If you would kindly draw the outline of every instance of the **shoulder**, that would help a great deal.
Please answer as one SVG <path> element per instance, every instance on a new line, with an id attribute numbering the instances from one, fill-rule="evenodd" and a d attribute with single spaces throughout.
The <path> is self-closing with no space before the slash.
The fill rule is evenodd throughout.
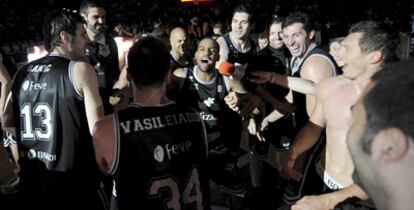
<path id="1" fill-rule="evenodd" d="M 318 89 L 318 96 L 323 96 L 321 97 L 328 95 L 329 93 L 336 92 L 341 89 L 350 84 L 348 80 L 343 78 L 342 76 L 335 76 L 337 77 L 332 77 L 324 80 L 319 84 Z"/>
<path id="2" fill-rule="evenodd" d="M 94 72 L 94 70 L 92 66 L 88 63 L 83 61 L 75 61 L 73 65 L 74 69 L 77 73 L 89 73 Z"/>
<path id="3" fill-rule="evenodd" d="M 111 113 L 111 115 L 108 115 L 102 118 L 95 123 L 93 131 L 93 137 L 94 145 L 100 145 L 105 146 L 105 145 L 108 138 L 112 136 L 110 134 L 114 132 L 114 127 L 113 129 L 114 123 L 114 117 Z"/>
<path id="4" fill-rule="evenodd" d="M 217 38 L 216 42 L 220 45 L 227 45 L 227 41 L 225 40 L 225 36 L 227 35 L 222 35 L 224 36 L 219 36 L 221 37 Z"/>
<path id="5" fill-rule="evenodd" d="M 179 69 L 175 69 L 173 73 L 174 75 L 175 76 L 179 78 L 185 78 L 187 73 L 187 70 L 184 68 L 177 68 Z"/>
<path id="6" fill-rule="evenodd" d="M 321 71 L 327 70 L 332 71 L 332 65 L 329 59 L 325 55 L 319 54 L 315 54 L 305 60 L 302 68 L 305 70 L 315 70 L 319 69 Z"/>
<path id="7" fill-rule="evenodd" d="M 112 127 L 114 118 L 113 115 L 107 115 L 96 122 L 94 128 L 93 136 L 100 137 L 102 137 L 103 131 L 109 128 L 110 127 Z"/>
<path id="8" fill-rule="evenodd" d="M 306 79 L 309 79 L 317 83 L 320 83 L 323 79 L 334 76 L 335 75 L 335 71 L 334 67 L 328 58 L 322 55 L 321 56 L 317 55 L 312 55 L 312 56 L 305 60 L 301 71 L 301 76 Z"/>

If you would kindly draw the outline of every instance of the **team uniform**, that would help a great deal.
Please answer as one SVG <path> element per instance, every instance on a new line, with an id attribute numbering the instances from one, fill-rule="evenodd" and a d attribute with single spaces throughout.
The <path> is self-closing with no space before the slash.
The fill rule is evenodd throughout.
<path id="1" fill-rule="evenodd" d="M 109 97 L 112 93 L 112 88 L 115 82 L 118 80 L 120 73 L 119 67 L 118 50 L 115 40 L 109 35 L 105 34 L 99 39 L 95 42 L 91 42 L 87 47 L 86 52 L 89 62 L 94 68 L 97 74 L 99 83 L 99 90 L 102 101 L 104 106 L 105 114 L 109 114 L 113 112 L 113 108 L 109 102 Z"/>
<path id="2" fill-rule="evenodd" d="M 262 141 L 255 141 L 255 147 L 253 147 L 256 155 L 260 157 L 267 153 L 268 144 L 271 143 L 275 150 L 286 150 L 290 148 L 291 139 L 294 139 L 293 128 L 294 126 L 293 115 L 288 115 L 272 123 L 270 123 L 264 133 L 265 137 L 268 141 L 260 142 Z M 286 48 L 279 49 L 275 49 L 269 45 L 259 52 L 249 64 L 248 71 L 262 70 L 272 72 L 283 75 L 290 75 L 289 60 L 290 62 L 290 54 Z M 272 96 L 279 101 L 283 102 L 290 90 L 279 85 L 267 83 L 263 85 L 264 89 Z M 266 101 L 263 115 L 264 117 L 271 113 L 274 109 L 271 103 L 267 102 Z"/>
<path id="3" fill-rule="evenodd" d="M 15 66 L 8 55 L 2 50 L 4 49 L 0 49 L 0 63 L 1 63 L 5 66 L 10 77 L 13 78 L 13 77 L 16 72 L 17 71 Z M 3 142 L 4 148 L 9 152 L 7 153 L 11 154 L 10 147 L 10 145 L 15 145 L 16 143 L 15 138 L 9 133 L 5 131 L 4 131 L 0 128 L 1 131 L 3 136 L 2 140 Z M 4 96 L 2 97 L 6 97 L 8 96 Z"/>
<path id="4" fill-rule="evenodd" d="M 151 107 L 146 107 L 134 104 L 125 109 L 113 114 L 116 138 L 114 160 L 109 173 L 114 177 L 114 184 L 112 209 L 140 209 L 163 210 L 172 209 L 176 210 L 185 209 L 204 209 L 209 205 L 205 197 L 208 193 L 208 179 L 206 175 L 207 147 L 204 125 L 197 112 L 192 109 L 172 103 Z"/>
<path id="5" fill-rule="evenodd" d="M 299 183 L 293 181 L 288 184 L 284 198 L 284 199 L 288 204 L 298 199 L 304 195 L 315 194 L 321 194 L 324 188 L 323 180 L 320 179 L 315 169 L 316 160 L 325 147 L 325 131 L 323 131 L 317 144 L 310 149 L 307 156 L 308 157 L 303 166 L 303 178 Z M 332 56 L 327 52 L 314 43 L 310 45 L 307 53 L 301 61 L 297 62 L 293 62 L 294 64 L 292 68 L 292 77 L 299 77 L 302 70 L 302 67 L 306 60 L 314 56 L 322 57 L 330 62 L 334 70 L 334 76 L 338 75 L 340 70 Z M 310 120 L 306 110 L 306 95 L 297 92 L 293 92 L 293 98 L 296 109 L 294 113 L 295 125 L 295 133 L 297 134 L 306 124 Z M 305 180 L 313 180 L 309 182 Z"/>
<path id="6" fill-rule="evenodd" d="M 250 39 L 248 40 L 250 44 L 250 50 L 249 50 L 246 52 L 240 52 L 233 44 L 230 38 L 230 34 L 228 33 L 223 36 L 223 37 L 227 45 L 229 50 L 229 54 L 227 56 L 227 61 L 234 64 L 234 63 L 238 63 L 243 65 L 249 63 L 256 52 L 256 47 L 254 42 Z"/>
<path id="7" fill-rule="evenodd" d="M 20 158 L 19 162 L 21 167 L 22 189 L 25 204 L 34 209 L 80 209 L 86 205 L 99 209 L 98 199 L 99 177 L 99 171 L 95 159 L 91 136 L 89 132 L 88 125 L 83 98 L 73 84 L 74 62 L 58 55 L 50 55 L 23 66 L 16 74 L 12 88 L 13 95 L 14 117 L 16 124 L 16 132 Z"/>
<path id="8" fill-rule="evenodd" d="M 215 78 L 208 82 L 204 82 L 196 76 L 196 71 L 199 71 L 197 65 L 191 69 L 184 69 L 185 78 L 181 79 L 178 85 L 177 99 L 177 103 L 181 103 L 195 108 L 199 113 L 206 125 L 208 138 L 209 150 L 209 170 L 210 178 L 217 184 L 223 187 L 226 192 L 236 194 L 245 192 L 243 184 L 237 169 L 237 159 L 239 155 L 239 151 L 241 128 L 241 118 L 225 104 L 224 97 L 228 94 L 229 86 L 227 78 L 217 73 Z M 234 170 L 228 170 L 230 165 Z"/>
<path id="9" fill-rule="evenodd" d="M 177 61 L 179 60 L 174 56 L 172 52 L 169 53 L 171 54 L 172 68 L 174 70 L 179 68 L 183 68 L 190 67 L 192 65 L 190 61 L 192 60 L 186 55 L 185 54 L 183 55 L 185 59 L 184 58 L 184 62 Z"/>

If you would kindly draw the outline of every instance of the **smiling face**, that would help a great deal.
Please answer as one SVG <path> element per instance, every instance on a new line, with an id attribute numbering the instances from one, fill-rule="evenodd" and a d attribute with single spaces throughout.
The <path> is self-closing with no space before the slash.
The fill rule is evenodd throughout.
<path id="1" fill-rule="evenodd" d="M 210 72 L 215 69 L 215 64 L 219 57 L 219 53 L 218 55 L 219 50 L 218 45 L 214 40 L 209 38 L 205 38 L 199 43 L 195 56 L 196 63 L 200 70 L 204 72 Z"/>
<path id="2" fill-rule="evenodd" d="M 304 58 L 302 57 L 305 56 L 305 55 L 313 37 L 314 33 L 314 31 L 308 32 L 306 32 L 304 28 L 302 23 L 294 23 L 290 25 L 283 28 L 283 40 L 286 46 L 294 57 Z"/>
<path id="3" fill-rule="evenodd" d="M 185 46 L 187 38 L 185 31 L 181 29 L 174 29 L 171 33 L 170 42 L 172 50 L 176 55 L 181 56 L 184 54 Z"/>
<path id="4" fill-rule="evenodd" d="M 279 49 L 283 47 L 284 43 L 283 44 L 282 33 L 282 24 L 281 22 L 279 23 L 275 23 L 270 26 L 269 35 L 270 46 L 276 49 Z"/>
<path id="5" fill-rule="evenodd" d="M 100 34 L 104 32 L 106 27 L 106 12 L 103 8 L 97 7 L 92 7 L 88 9 L 86 14 L 83 14 L 86 23 L 86 27 L 87 29 L 95 34 Z"/>
<path id="6" fill-rule="evenodd" d="M 232 30 L 231 32 L 235 39 L 242 39 L 247 37 L 249 34 L 251 27 L 251 25 L 249 21 L 249 14 L 245 12 L 235 12 L 233 16 L 231 26 Z"/>
<path id="7" fill-rule="evenodd" d="M 367 70 L 370 64 L 367 53 L 362 53 L 359 45 L 359 41 L 363 35 L 360 33 L 351 33 L 342 41 L 341 45 L 342 49 L 340 51 L 340 60 L 345 64 L 342 68 L 343 72 L 344 72 L 344 76 L 350 79 L 355 79 L 362 74 Z"/>

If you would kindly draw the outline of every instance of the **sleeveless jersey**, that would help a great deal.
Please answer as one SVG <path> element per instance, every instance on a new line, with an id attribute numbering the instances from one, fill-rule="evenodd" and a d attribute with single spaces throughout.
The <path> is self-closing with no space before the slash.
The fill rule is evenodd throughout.
<path id="1" fill-rule="evenodd" d="M 42 199 L 51 200 L 60 193 L 59 199 L 70 199 L 65 195 L 78 196 L 85 195 L 96 191 L 99 181 L 98 177 L 99 173 L 95 159 L 91 136 L 89 132 L 83 99 L 73 85 L 73 66 L 74 62 L 60 56 L 47 56 L 23 66 L 16 74 L 12 88 L 14 105 L 14 115 L 18 145 L 20 153 L 21 177 L 28 186 L 27 190 L 32 191 Z"/>
<path id="2" fill-rule="evenodd" d="M 228 61 L 229 62 L 234 64 L 235 63 L 244 64 L 249 63 L 249 62 L 252 58 L 254 56 L 256 47 L 255 46 L 254 42 L 250 39 L 249 38 L 250 45 L 250 49 L 249 51 L 244 53 L 237 50 L 237 48 L 232 44 L 229 33 L 228 33 L 223 36 L 223 37 L 227 44 L 229 48 Z"/>
<path id="3" fill-rule="evenodd" d="M 105 34 L 105 44 L 94 42 L 89 43 L 86 50 L 89 63 L 93 66 L 97 74 L 99 85 L 99 92 L 102 99 L 104 110 L 106 115 L 112 113 L 113 111 L 112 105 L 109 102 L 109 97 L 112 93 L 112 88 L 114 84 L 118 79 L 120 74 L 119 66 L 118 51 L 117 45 L 113 37 L 112 38 L 109 34 Z"/>
<path id="4" fill-rule="evenodd" d="M 175 56 L 171 53 L 169 54 L 171 54 L 172 68 L 174 70 L 180 68 L 190 67 L 191 65 L 190 61 L 192 60 L 185 54 L 183 56 L 185 57 L 185 61 L 184 63 L 180 63 L 180 62 L 176 60 Z"/>
<path id="5" fill-rule="evenodd" d="M 204 83 L 197 79 L 195 73 L 197 66 L 192 69 L 186 68 L 185 78 L 180 85 L 180 90 L 177 97 L 177 103 L 182 103 L 192 107 L 199 111 L 201 117 L 206 124 L 207 129 L 207 133 L 209 136 L 209 141 L 212 141 L 216 139 L 220 136 L 224 138 L 225 135 L 231 136 L 231 139 L 241 139 L 236 136 L 241 132 L 233 132 L 234 129 L 240 131 L 241 121 L 237 113 L 229 109 L 225 103 L 224 98 L 228 93 L 228 85 L 223 76 L 223 75 L 217 73 L 217 75 L 215 79 L 209 82 Z"/>
<path id="6" fill-rule="evenodd" d="M 144 107 L 134 104 L 129 107 L 114 114 L 116 134 L 115 146 L 116 150 L 113 168 L 110 172 L 114 177 L 114 190 L 113 195 L 120 210 L 125 209 L 149 209 L 153 210 L 184 209 L 202 209 L 206 205 L 204 197 L 208 192 L 208 180 L 206 176 L 206 164 L 207 154 L 205 128 L 197 112 L 192 109 L 172 103 L 166 105 L 151 107 Z"/>
<path id="7" fill-rule="evenodd" d="M 306 95 L 293 91 L 293 99 L 296 106 L 295 116 L 296 124 L 296 128 L 300 130 L 308 121 L 309 117 L 306 110 Z M 300 78 L 300 74 L 302 70 L 302 67 L 306 60 L 312 56 L 322 56 L 329 60 L 334 67 L 334 76 L 338 74 L 340 70 L 335 61 L 330 54 L 318 46 L 314 47 L 307 55 L 306 54 L 302 61 L 297 68 L 298 69 L 295 73 L 294 71 L 292 76 Z"/>

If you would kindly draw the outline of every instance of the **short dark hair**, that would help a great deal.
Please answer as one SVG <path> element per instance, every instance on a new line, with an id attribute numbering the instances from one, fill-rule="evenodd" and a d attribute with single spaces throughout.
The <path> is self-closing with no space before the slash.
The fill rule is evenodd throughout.
<path id="1" fill-rule="evenodd" d="M 237 6 L 236 6 L 233 12 L 233 16 L 231 17 L 234 17 L 234 14 L 238 12 L 239 13 L 247 13 L 249 15 L 248 19 L 249 23 L 251 23 L 253 18 L 253 16 L 252 11 L 250 6 L 246 4 L 242 4 Z"/>
<path id="2" fill-rule="evenodd" d="M 310 32 L 314 30 L 314 25 L 312 21 L 311 20 L 310 16 L 305 13 L 301 12 L 295 12 L 288 15 L 284 20 L 282 24 L 282 28 L 285 28 L 296 23 L 302 23 L 303 25 L 303 27 L 306 32 Z"/>
<path id="3" fill-rule="evenodd" d="M 263 31 L 263 32 L 259 34 L 258 39 L 268 39 L 268 32 L 267 31 Z"/>
<path id="4" fill-rule="evenodd" d="M 346 38 L 344 37 L 335 37 L 337 38 L 333 38 L 329 40 L 329 45 L 336 42 L 340 43 Z"/>
<path id="5" fill-rule="evenodd" d="M 349 33 L 361 33 L 362 35 L 359 41 L 359 45 L 362 53 L 367 53 L 375 51 L 381 51 L 383 55 L 383 64 L 394 62 L 399 60 L 399 46 L 400 42 L 398 34 L 391 29 L 388 25 L 384 24 L 374 21 L 369 20 L 359 22 L 351 26 Z"/>
<path id="6" fill-rule="evenodd" d="M 269 25 L 268 25 L 266 30 L 269 35 L 270 33 L 270 27 L 274 24 L 283 24 L 284 20 L 284 18 L 279 16 L 276 16 L 273 18 L 272 19 Z"/>
<path id="7" fill-rule="evenodd" d="M 362 101 L 366 111 L 366 123 L 363 141 L 362 140 L 363 151 L 369 154 L 372 140 L 377 133 L 384 129 L 394 127 L 399 129 L 407 135 L 413 138 L 414 136 L 414 114 L 413 110 L 414 104 L 414 76 L 413 72 L 414 66 L 414 60 L 412 57 L 411 59 L 391 64 L 385 65 L 382 70 L 376 73 L 371 79 L 374 84 L 373 88 L 369 91 Z"/>
<path id="8" fill-rule="evenodd" d="M 64 31 L 72 35 L 76 36 L 76 32 L 78 24 L 83 24 L 84 20 L 77 14 L 70 12 L 63 11 L 61 12 L 55 12 L 47 18 L 44 23 L 43 28 L 44 44 L 47 51 L 54 51 L 55 47 L 60 46 L 61 42 L 60 33 Z"/>
<path id="9" fill-rule="evenodd" d="M 166 45 L 162 41 L 157 38 L 153 36 L 146 36 L 134 44 L 130 49 L 128 56 L 128 71 L 132 77 L 133 80 L 138 87 L 158 87 L 162 85 L 167 74 L 167 73 L 171 68 L 171 61 L 170 54 Z"/>
<path id="10" fill-rule="evenodd" d="M 89 8 L 97 7 L 100 8 L 104 8 L 105 10 L 105 3 L 101 0 L 83 0 L 81 4 L 80 3 L 80 8 L 79 10 L 81 14 L 87 14 Z"/>

